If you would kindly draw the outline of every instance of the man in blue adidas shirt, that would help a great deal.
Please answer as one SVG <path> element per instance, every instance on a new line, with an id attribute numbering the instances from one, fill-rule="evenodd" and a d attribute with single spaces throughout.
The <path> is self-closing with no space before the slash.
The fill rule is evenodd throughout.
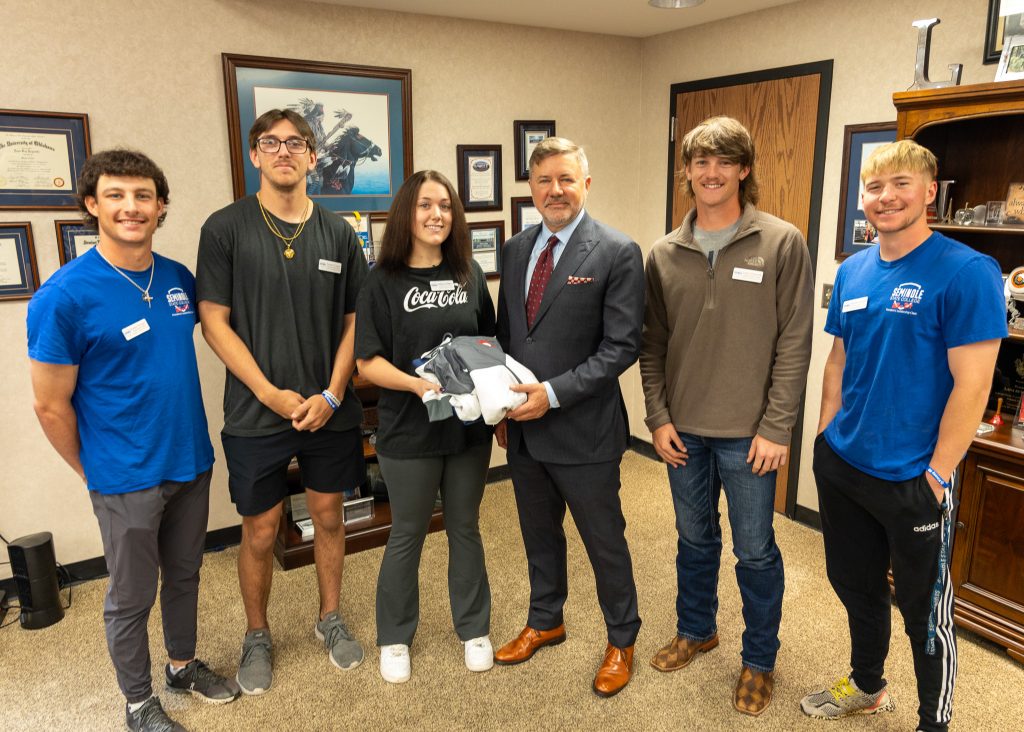
<path id="1" fill-rule="evenodd" d="M 110 581 L 104 609 L 108 649 L 126 702 L 126 723 L 130 730 L 183 730 L 167 716 L 152 691 L 147 623 L 162 572 L 161 605 L 164 640 L 169 662 L 164 670 L 169 693 L 191 693 L 210 703 L 227 703 L 238 697 L 240 689 L 195 658 L 199 574 L 207 525 L 209 485 L 214 458 L 202 401 L 193 337 L 196 321 L 194 276 L 182 265 L 152 252 L 152 235 L 167 215 L 168 187 L 164 174 L 148 157 L 130 150 L 110 150 L 93 156 L 85 164 L 79 182 L 79 201 L 85 223 L 99 228 L 99 245 L 58 270 L 35 294 L 28 308 L 28 343 L 36 413 L 49 442 L 86 484 L 100 528 Z"/>
<path id="2" fill-rule="evenodd" d="M 953 618 L 953 598 L 948 569 L 951 547 L 954 471 L 968 449 L 987 402 L 1000 339 L 1007 335 L 1000 269 L 993 259 L 929 229 L 924 211 L 935 198 L 937 162 L 931 152 L 911 140 L 880 146 L 868 159 L 862 172 L 862 210 L 878 232 L 879 244 L 847 259 L 838 273 L 824 330 L 836 337 L 825 366 L 819 433 L 813 455 L 829 580 L 849 615 L 852 672 L 830 687 L 805 696 L 800 707 L 810 716 L 832 719 L 849 714 L 871 714 L 895 708 L 883 675 L 890 634 L 890 595 L 886 572 L 892 566 L 897 601 L 911 644 L 919 697 L 919 730 L 946 730 L 950 719 L 957 662 Z"/>

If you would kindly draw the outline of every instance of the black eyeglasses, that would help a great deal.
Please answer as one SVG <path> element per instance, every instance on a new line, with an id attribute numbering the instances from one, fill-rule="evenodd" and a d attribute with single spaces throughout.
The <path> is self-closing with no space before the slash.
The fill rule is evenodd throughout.
<path id="1" fill-rule="evenodd" d="M 277 153 L 283 141 L 288 152 L 292 154 L 298 154 L 305 153 L 308 149 L 308 143 L 305 139 L 297 138 L 292 138 L 282 141 L 272 137 L 262 137 L 257 140 L 257 146 L 262 152 L 269 153 Z"/>

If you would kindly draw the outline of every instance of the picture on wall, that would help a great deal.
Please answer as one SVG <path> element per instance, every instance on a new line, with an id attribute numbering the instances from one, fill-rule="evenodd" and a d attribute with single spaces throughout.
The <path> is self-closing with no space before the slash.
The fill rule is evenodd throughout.
<path id="1" fill-rule="evenodd" d="M 503 205 L 502 198 L 501 145 L 457 145 L 457 185 L 460 199 L 466 211 L 500 211 Z"/>
<path id="2" fill-rule="evenodd" d="M 1024 34 L 1024 2 L 1020 0 L 989 0 L 983 64 L 991 64 L 999 62 L 1005 43 L 1010 36 Z"/>
<path id="3" fill-rule="evenodd" d="M 54 222 L 56 232 L 60 265 L 63 266 L 69 262 L 97 245 L 99 241 L 99 235 L 95 228 L 86 225 L 78 218 L 77 220 L 58 220 Z"/>
<path id="4" fill-rule="evenodd" d="M 32 235 L 31 224 L 27 222 L 2 222 L 0 226 L 0 299 L 29 299 L 38 288 L 40 284 Z"/>
<path id="5" fill-rule="evenodd" d="M 860 207 L 863 188 L 860 178 L 863 163 L 876 147 L 896 140 L 896 122 L 846 125 L 844 134 L 843 167 L 835 258 L 841 260 L 861 250 L 877 244 L 877 233 L 867 220 Z"/>
<path id="6" fill-rule="evenodd" d="M 87 114 L 9 110 L 0 110 L 0 209 L 25 210 L 75 209 L 78 179 L 81 169 L 90 153 L 89 127 Z"/>
<path id="7" fill-rule="evenodd" d="M 512 235 L 518 234 L 525 229 L 531 226 L 542 222 L 542 218 L 538 210 L 535 205 L 531 196 L 511 197 L 512 229 Z"/>
<path id="8" fill-rule="evenodd" d="M 412 171 L 411 70 L 228 54 L 222 54 L 227 102 L 233 185 L 236 199 L 256 192 L 259 187 L 259 173 L 249 159 L 248 132 L 257 117 L 270 109 L 290 109 L 300 114 L 309 124 L 316 142 L 316 167 L 307 177 L 307 193 L 315 202 L 333 211 L 386 212 L 398 187 Z"/>
<path id="9" fill-rule="evenodd" d="M 515 120 L 514 125 L 515 155 L 515 180 L 529 180 L 529 160 L 534 148 L 545 138 L 555 136 L 556 124 L 554 120 Z"/>
<path id="10" fill-rule="evenodd" d="M 505 237 L 505 226 L 504 221 L 483 221 L 481 222 L 469 222 L 468 226 L 470 233 L 472 248 L 472 255 L 489 279 L 499 278 L 501 250 Z"/>

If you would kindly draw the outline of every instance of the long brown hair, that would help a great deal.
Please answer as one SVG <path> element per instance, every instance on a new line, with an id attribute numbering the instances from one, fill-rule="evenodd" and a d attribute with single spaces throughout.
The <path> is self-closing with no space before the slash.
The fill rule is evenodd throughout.
<path id="1" fill-rule="evenodd" d="M 452 225 L 448 236 L 441 246 L 443 260 L 448 266 L 454 280 L 465 286 L 470 282 L 472 251 L 470 237 L 461 200 L 450 181 L 442 174 L 433 170 L 423 170 L 414 173 L 404 182 L 394 197 L 388 216 L 388 223 L 383 236 L 380 253 L 375 264 L 387 273 L 395 273 L 404 269 L 412 252 L 413 245 L 411 229 L 420 188 L 427 181 L 437 182 L 446 188 L 451 203 Z"/>

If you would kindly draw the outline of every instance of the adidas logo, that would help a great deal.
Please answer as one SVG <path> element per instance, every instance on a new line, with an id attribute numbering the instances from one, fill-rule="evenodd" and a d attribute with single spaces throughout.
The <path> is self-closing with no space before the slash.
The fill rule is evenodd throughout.
<path id="1" fill-rule="evenodd" d="M 939 527 L 940 523 L 937 522 L 933 523 L 920 526 L 914 526 L 913 531 L 918 533 L 930 531 L 935 529 Z"/>

